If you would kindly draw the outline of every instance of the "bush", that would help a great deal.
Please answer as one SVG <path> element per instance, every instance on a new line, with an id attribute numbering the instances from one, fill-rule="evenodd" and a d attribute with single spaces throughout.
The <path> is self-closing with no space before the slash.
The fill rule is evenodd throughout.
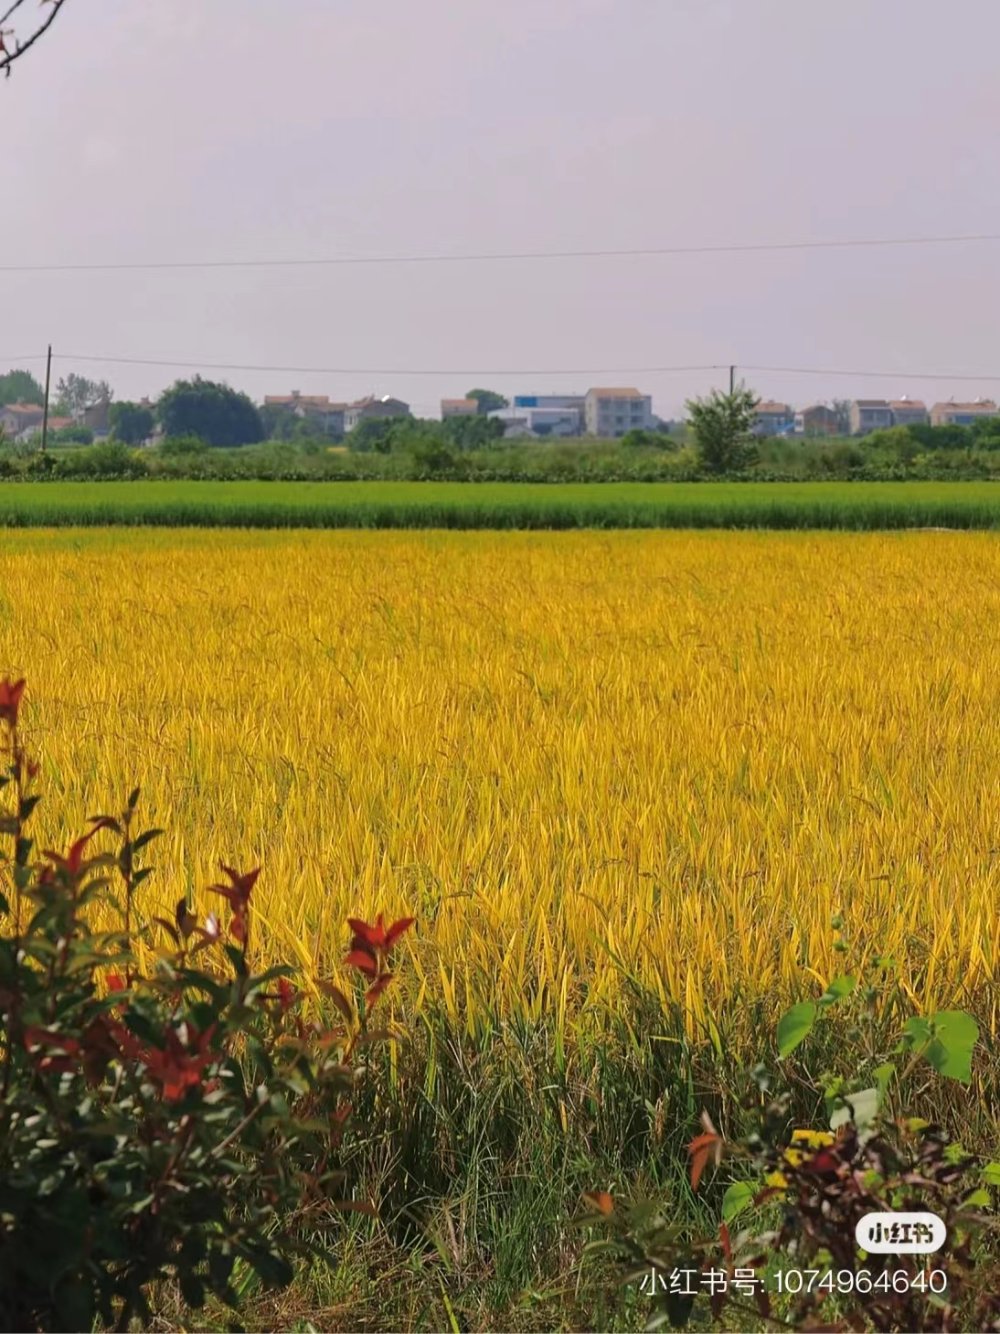
<path id="1" fill-rule="evenodd" d="M 988 1264 L 977 1266 L 992 1228 L 989 1187 L 1000 1186 L 1000 1164 L 980 1162 L 944 1131 L 904 1106 L 930 1074 L 968 1084 L 980 1030 L 971 1016 L 958 1010 L 901 1019 L 909 1000 L 898 985 L 884 988 L 895 964 L 876 959 L 867 977 L 837 976 L 817 999 L 796 1004 L 780 1018 L 775 1037 L 781 1072 L 776 1076 L 766 1055 L 749 1075 L 750 1093 L 743 1111 L 754 1127 L 747 1133 L 724 1136 L 705 1111 L 689 1147 L 691 1191 L 698 1191 L 710 1164 L 735 1164 L 721 1201 L 718 1228 L 701 1231 L 680 1225 L 654 1201 L 620 1208 L 605 1190 L 586 1195 L 590 1218 L 612 1234 L 590 1249 L 620 1257 L 652 1298 L 650 1327 L 682 1327 L 690 1321 L 699 1302 L 716 1322 L 728 1311 L 727 1329 L 772 1322 L 791 1329 L 945 1330 L 999 1328 L 1000 1284 Z M 945 1225 L 944 1242 L 933 1254 L 883 1254 L 863 1249 L 857 1230 L 868 1214 L 934 1212 Z M 788 1060 L 796 1050 L 836 1024 L 835 1055 L 845 1072 L 812 1075 L 820 1063 Z M 791 1092 L 770 1095 L 777 1077 L 785 1076 L 799 1106 L 811 1103 L 826 1114 L 820 1128 L 796 1126 Z M 893 1015 L 898 1041 L 885 1051 L 876 1017 Z M 782 1275 L 801 1275 L 802 1286 L 782 1285 Z"/>
<path id="2" fill-rule="evenodd" d="M 10 845 L 0 909 L 0 1058 L 0 1325 L 6 1329 L 91 1329 L 96 1321 L 125 1330 L 131 1318 L 150 1322 L 149 1285 L 174 1279 L 189 1307 L 200 1308 L 210 1293 L 233 1307 L 249 1270 L 270 1288 L 290 1282 L 294 1257 L 322 1247 L 340 1210 L 372 1208 L 363 1201 L 340 1200 L 339 1146 L 349 1111 L 353 1058 L 367 1038 L 366 1019 L 393 976 L 387 966 L 392 945 L 412 924 L 408 917 L 388 927 L 351 920 L 353 939 L 345 962 L 362 981 L 355 995 L 323 980 L 316 984 L 335 1016 L 333 1025 L 312 1017 L 289 966 L 255 970 L 250 907 L 260 868 L 242 872 L 224 866 L 224 881 L 208 888 L 228 909 L 229 923 L 197 915 L 185 898 L 170 919 L 139 920 L 138 898 L 151 871 L 139 863 L 158 831 L 137 829 L 138 790 L 131 794 L 122 813 L 93 817 L 89 829 L 64 852 L 36 854 L 29 830 L 39 767 L 26 754 L 18 724 L 24 682 L 0 681 L 0 726 L 6 763 L 0 788 L 9 799 L 0 826 Z M 114 930 L 95 929 L 96 911 L 121 923 Z M 139 955 L 157 960 L 146 970 Z"/>
<path id="3" fill-rule="evenodd" d="M 73 451 L 58 460 L 57 475 L 68 478 L 78 477 L 109 478 L 138 478 L 146 476 L 148 471 L 142 457 L 120 441 L 109 440 Z"/>
<path id="4" fill-rule="evenodd" d="M 52 442 L 56 444 L 75 444 L 87 446 L 94 443 L 94 433 L 92 429 L 81 425 L 69 425 L 54 432 L 51 437 Z"/>
<path id="5" fill-rule="evenodd" d="M 196 435 L 165 436 L 157 447 L 158 453 L 164 458 L 189 458 L 208 455 L 209 447 L 202 438 Z"/>

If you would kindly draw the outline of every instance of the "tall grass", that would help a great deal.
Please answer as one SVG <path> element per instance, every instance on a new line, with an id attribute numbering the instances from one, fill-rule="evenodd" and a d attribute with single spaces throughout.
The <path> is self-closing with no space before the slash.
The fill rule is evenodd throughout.
<path id="1" fill-rule="evenodd" d="M 1000 543 L 993 534 L 272 532 L 64 530 L 0 535 L 0 667 L 32 682 L 25 722 L 51 797 L 37 811 L 39 846 L 61 848 L 92 814 L 139 782 L 148 819 L 170 832 L 156 847 L 157 891 L 167 912 L 187 892 L 201 910 L 221 860 L 263 864 L 255 940 L 324 979 L 337 977 L 345 912 L 415 912 L 419 923 L 388 1004 L 410 1031 L 360 1089 L 358 1122 L 371 1128 L 350 1165 L 383 1204 L 379 1231 L 359 1220 L 356 1256 L 340 1276 L 316 1275 L 294 1293 L 317 1328 L 449 1327 L 504 1328 L 613 1327 L 604 1280 L 574 1281 L 580 1236 L 567 1228 L 581 1188 L 655 1189 L 680 1216 L 718 1218 L 721 1179 L 693 1200 L 679 1168 L 701 1106 L 732 1128 L 741 1093 L 738 1071 L 760 1058 L 774 1015 L 845 969 L 829 925 L 836 911 L 845 917 L 851 968 L 888 953 L 916 1009 L 972 1008 L 984 1025 L 983 1075 L 963 1104 L 941 1109 L 970 1146 L 989 1141 L 997 1084 L 1000 731 Z M 836 1069 L 838 1033 L 808 1055 L 811 1069 Z M 260 1316 L 265 1328 L 294 1323 L 289 1309 Z"/>
<path id="2" fill-rule="evenodd" d="M 215 877 L 219 861 L 238 855 L 265 864 L 258 900 L 270 935 L 322 970 L 334 967 L 340 922 L 350 910 L 415 911 L 423 932 L 410 969 L 421 997 L 437 997 L 452 1024 L 473 1039 L 515 1014 L 528 1024 L 551 1019 L 563 1036 L 604 1027 L 632 983 L 681 1008 L 693 1038 L 740 996 L 734 1041 L 754 1035 L 753 997 L 775 1006 L 836 968 L 829 919 L 845 910 L 863 949 L 895 954 L 917 1006 L 975 1001 L 994 1018 L 1000 875 L 993 796 L 1000 786 L 1000 545 L 992 535 L 556 534 L 244 534 L 190 532 L 10 534 L 0 544 L 0 612 L 6 667 L 29 677 L 44 764 L 58 785 L 69 771 L 86 781 L 49 806 L 83 817 L 140 782 L 154 822 L 173 832 L 161 853 L 165 904 Z M 122 754 L 145 756 L 141 773 L 126 772 Z"/>
<path id="3" fill-rule="evenodd" d="M 867 530 L 931 527 L 990 529 L 1000 526 L 1000 487 L 988 482 L 614 483 L 308 482 L 125 481 L 121 482 L 0 482 L 0 527 L 132 525 L 268 528 L 431 528 L 454 529 L 696 528 L 838 529 Z"/>

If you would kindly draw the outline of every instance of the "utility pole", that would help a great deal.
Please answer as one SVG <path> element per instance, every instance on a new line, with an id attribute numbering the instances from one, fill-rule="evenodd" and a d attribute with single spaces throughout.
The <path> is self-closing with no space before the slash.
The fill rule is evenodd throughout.
<path id="1" fill-rule="evenodd" d="M 729 391 L 731 397 L 735 390 L 735 373 L 736 369 L 735 365 L 730 365 L 729 370 Z"/>
<path id="2" fill-rule="evenodd" d="M 47 358 L 45 387 L 42 432 L 41 451 L 45 453 L 47 445 L 51 370 L 52 350 L 51 343 L 48 347 Z"/>

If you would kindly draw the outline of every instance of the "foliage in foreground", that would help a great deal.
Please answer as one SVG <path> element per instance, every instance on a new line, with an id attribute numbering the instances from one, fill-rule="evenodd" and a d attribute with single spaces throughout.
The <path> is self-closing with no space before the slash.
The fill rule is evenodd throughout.
<path id="1" fill-rule="evenodd" d="M 721 1200 L 722 1221 L 717 1233 L 701 1233 L 649 1200 L 618 1212 L 612 1195 L 598 1190 L 585 1196 L 595 1218 L 612 1234 L 609 1240 L 592 1244 L 591 1251 L 620 1258 L 627 1267 L 626 1281 L 641 1282 L 652 1300 L 649 1328 L 683 1328 L 700 1309 L 727 1328 L 775 1327 L 810 1330 L 1000 1330 L 1000 1280 L 994 1270 L 999 1230 L 988 1187 L 1000 1187 L 1000 1162 L 983 1163 L 936 1125 L 905 1112 L 915 1070 L 929 1066 L 941 1077 L 968 1084 L 980 1030 L 971 1016 L 959 1010 L 908 1018 L 893 1051 L 880 1054 L 875 1026 L 863 1035 L 849 1021 L 839 1021 L 849 1057 L 859 1063 L 854 1077 L 814 1076 L 806 1066 L 781 1068 L 782 1079 L 795 1084 L 797 1101 L 810 1085 L 826 1116 L 822 1129 L 796 1128 L 790 1092 L 770 1096 L 773 1075 L 764 1062 L 753 1070 L 754 1095 L 747 1107 L 754 1129 L 727 1139 L 703 1111 L 701 1132 L 689 1143 L 691 1188 L 696 1192 L 710 1163 L 735 1162 L 737 1173 Z M 785 1063 L 817 1026 L 856 992 L 857 978 L 841 975 L 814 1001 L 801 1001 L 784 1014 L 776 1029 L 778 1059 Z M 879 965 L 865 990 L 868 1007 L 877 999 Z"/>
<path id="2" fill-rule="evenodd" d="M 0 681 L 0 718 L 6 754 L 0 788 L 10 797 L 0 830 L 10 841 L 0 905 L 4 930 L 0 940 L 0 1323 L 6 1329 L 90 1329 L 95 1320 L 124 1329 L 135 1316 L 148 1323 L 150 1284 L 173 1277 L 190 1307 L 202 1307 L 208 1293 L 235 1307 L 241 1271 L 253 1270 L 265 1287 L 283 1286 L 292 1279 L 291 1259 L 323 1236 L 343 1209 L 370 1209 L 363 1200 L 344 1199 L 339 1157 L 358 1051 L 373 1038 L 366 1024 L 372 1007 L 392 980 L 388 954 L 413 919 L 386 926 L 350 920 L 353 936 L 345 964 L 364 980 L 354 998 L 329 981 L 317 985 L 337 1013 L 334 1025 L 304 1017 L 304 995 L 292 985 L 290 966 L 255 969 L 251 940 L 251 900 L 259 872 L 223 868 L 226 880 L 209 888 L 226 906 L 228 922 L 198 917 L 182 898 L 173 919 L 140 923 L 136 898 L 151 871 L 140 865 L 142 852 L 160 831 L 136 829 L 137 789 L 119 815 L 99 815 L 65 853 L 36 853 L 29 830 L 38 768 L 24 749 L 17 723 L 25 682 Z M 91 923 L 101 908 L 119 915 L 118 930 L 96 930 Z M 147 971 L 140 959 L 153 951 L 156 961 Z M 96 851 L 102 840 L 112 840 L 114 852 Z"/>

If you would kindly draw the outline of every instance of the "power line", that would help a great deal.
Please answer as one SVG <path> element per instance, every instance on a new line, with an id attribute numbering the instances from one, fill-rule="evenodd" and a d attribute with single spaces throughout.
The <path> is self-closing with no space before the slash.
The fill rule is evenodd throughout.
<path id="1" fill-rule="evenodd" d="M 820 368 L 763 366 L 743 364 L 739 369 L 759 373 L 790 374 L 801 374 L 858 378 L 884 378 L 898 380 L 957 381 L 990 382 L 1000 381 L 1000 373 L 982 375 L 963 373 L 896 371 L 868 371 Z"/>
<path id="2" fill-rule="evenodd" d="M 337 267 L 348 266 L 409 265 L 627 258 L 766 253 L 976 244 L 1000 241 L 1000 233 L 968 234 L 754 243 L 623 248 L 462 253 L 399 254 L 376 256 L 334 256 L 330 257 L 223 260 L 11 264 L 0 265 L 0 273 L 51 273 L 133 271 L 162 271 Z"/>
<path id="3" fill-rule="evenodd" d="M 631 367 L 493 368 L 333 367 L 270 365 L 204 361 L 197 358 L 163 359 L 107 356 L 54 352 L 54 359 L 64 361 L 131 365 L 167 368 L 188 368 L 219 371 L 357 376 L 499 376 L 637 375 L 698 373 L 730 370 L 729 363 Z M 771 366 L 737 363 L 736 369 L 755 373 L 908 380 L 987 382 L 1000 381 L 1000 373 L 985 374 L 891 370 L 866 370 L 786 366 Z"/>
<path id="4" fill-rule="evenodd" d="M 197 359 L 166 360 L 146 358 L 100 356 L 59 352 L 53 354 L 58 360 L 158 367 L 290 374 L 408 376 L 466 376 L 489 375 L 497 376 L 536 375 L 654 374 L 698 372 L 723 369 L 714 365 L 696 365 L 618 368 L 606 367 L 541 369 L 525 368 L 474 368 L 336 367 L 275 366 L 269 365 L 208 362 Z"/>

